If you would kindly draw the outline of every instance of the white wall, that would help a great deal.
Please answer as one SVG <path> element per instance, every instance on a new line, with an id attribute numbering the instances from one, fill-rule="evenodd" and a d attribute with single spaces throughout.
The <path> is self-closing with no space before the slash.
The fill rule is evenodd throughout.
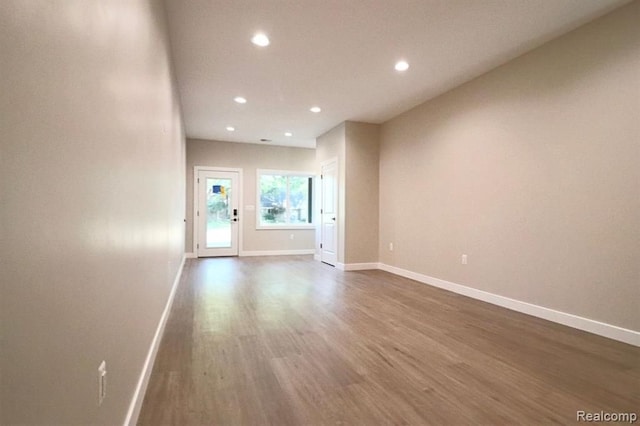
<path id="1" fill-rule="evenodd" d="M 1 348 L 0 417 L 1 424 L 123 424 L 146 356 L 184 253 L 184 141 L 180 109 L 171 68 L 163 8 L 160 1 L 98 0 L 31 1 L 3 0 L 0 6 L 0 215 Z M 108 377 L 107 397 L 100 408 L 97 403 L 97 367 L 103 359 L 107 361 Z"/>
<path id="2" fill-rule="evenodd" d="M 380 260 L 385 264 L 534 304 L 633 330 L 640 330 L 640 165 L 640 2 L 635 2 L 551 42 L 452 91 L 396 117 L 382 126 L 380 160 Z M 468 265 L 461 265 L 461 254 L 468 254 Z M 393 253 L 387 246 L 394 242 Z"/>

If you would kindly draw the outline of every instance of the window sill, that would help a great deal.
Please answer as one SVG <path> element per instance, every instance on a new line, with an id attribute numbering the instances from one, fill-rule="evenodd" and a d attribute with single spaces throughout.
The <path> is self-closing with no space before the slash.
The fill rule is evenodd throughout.
<path id="1" fill-rule="evenodd" d="M 262 226 L 256 226 L 256 230 L 311 230 L 315 229 L 315 225 L 311 224 L 307 225 L 284 225 Z"/>

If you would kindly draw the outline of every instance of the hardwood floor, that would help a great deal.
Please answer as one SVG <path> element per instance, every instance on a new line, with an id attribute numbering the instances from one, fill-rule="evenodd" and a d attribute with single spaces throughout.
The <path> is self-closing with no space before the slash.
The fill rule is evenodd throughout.
<path id="1" fill-rule="evenodd" d="M 374 425 L 379 424 L 521 424 L 576 423 L 576 412 L 640 412 L 640 349 L 454 294 L 381 271 L 342 272 L 304 256 L 289 257 L 200 259 L 187 262 L 157 357 L 139 419 L 139 425 L 309 425 L 332 424 Z"/>

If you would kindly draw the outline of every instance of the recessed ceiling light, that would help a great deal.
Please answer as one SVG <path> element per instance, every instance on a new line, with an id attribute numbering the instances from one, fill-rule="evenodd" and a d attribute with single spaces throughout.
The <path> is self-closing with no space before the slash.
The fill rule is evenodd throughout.
<path id="1" fill-rule="evenodd" d="M 263 33 L 256 33 L 251 39 L 252 43 L 258 46 L 263 47 L 267 46 L 271 43 L 270 42 L 269 38 Z"/>
<path id="2" fill-rule="evenodd" d="M 290 132 L 285 132 L 284 136 L 285 135 L 287 137 L 291 137 L 293 134 Z"/>
<path id="3" fill-rule="evenodd" d="M 402 60 L 403 61 L 398 61 L 395 65 L 395 69 L 398 71 L 405 71 L 409 68 L 409 64 L 406 61 Z"/>
<path id="4" fill-rule="evenodd" d="M 314 106 L 310 108 L 310 111 L 316 113 L 317 113 L 321 112 L 321 108 L 317 106 Z"/>
<path id="5" fill-rule="evenodd" d="M 232 126 L 228 126 L 227 125 L 226 130 L 231 132 L 235 131 L 235 128 Z"/>
<path id="6" fill-rule="evenodd" d="M 245 104 L 247 102 L 246 98 L 239 96 L 238 96 L 234 98 L 234 101 L 241 104 Z"/>

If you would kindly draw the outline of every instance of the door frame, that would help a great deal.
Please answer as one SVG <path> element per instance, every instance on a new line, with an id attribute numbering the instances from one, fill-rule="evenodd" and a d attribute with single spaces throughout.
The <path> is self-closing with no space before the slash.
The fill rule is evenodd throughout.
<path id="1" fill-rule="evenodd" d="M 192 213 L 193 232 L 192 251 L 197 259 L 198 257 L 198 250 L 197 246 L 199 238 L 198 231 L 199 231 L 198 208 L 199 197 L 198 188 L 199 190 L 198 178 L 199 172 L 203 171 L 218 172 L 233 172 L 238 173 L 238 188 L 233 190 L 237 193 L 238 201 L 238 207 L 240 219 L 238 226 L 238 257 L 243 250 L 243 225 L 244 221 L 243 208 L 243 169 L 239 168 L 235 168 L 211 166 L 194 166 L 193 180 Z"/>
<path id="2" fill-rule="evenodd" d="M 326 165 L 334 163 L 336 172 L 334 193 L 335 199 L 336 220 L 335 233 L 335 255 L 336 257 L 335 264 L 328 263 L 323 258 L 323 249 L 321 246 L 319 255 L 320 261 L 332 266 L 337 267 L 340 262 L 340 251 L 341 247 L 339 225 L 341 220 L 340 215 L 340 165 L 338 157 L 334 157 L 321 162 L 320 167 L 320 173 L 323 177 L 323 170 Z M 320 237 L 320 244 L 324 244 L 324 228 L 323 224 L 324 218 L 324 212 L 319 213 L 319 225 L 320 229 L 319 233 Z M 322 211 L 324 207 L 324 179 L 321 178 L 320 183 L 320 207 L 319 211 Z"/>

